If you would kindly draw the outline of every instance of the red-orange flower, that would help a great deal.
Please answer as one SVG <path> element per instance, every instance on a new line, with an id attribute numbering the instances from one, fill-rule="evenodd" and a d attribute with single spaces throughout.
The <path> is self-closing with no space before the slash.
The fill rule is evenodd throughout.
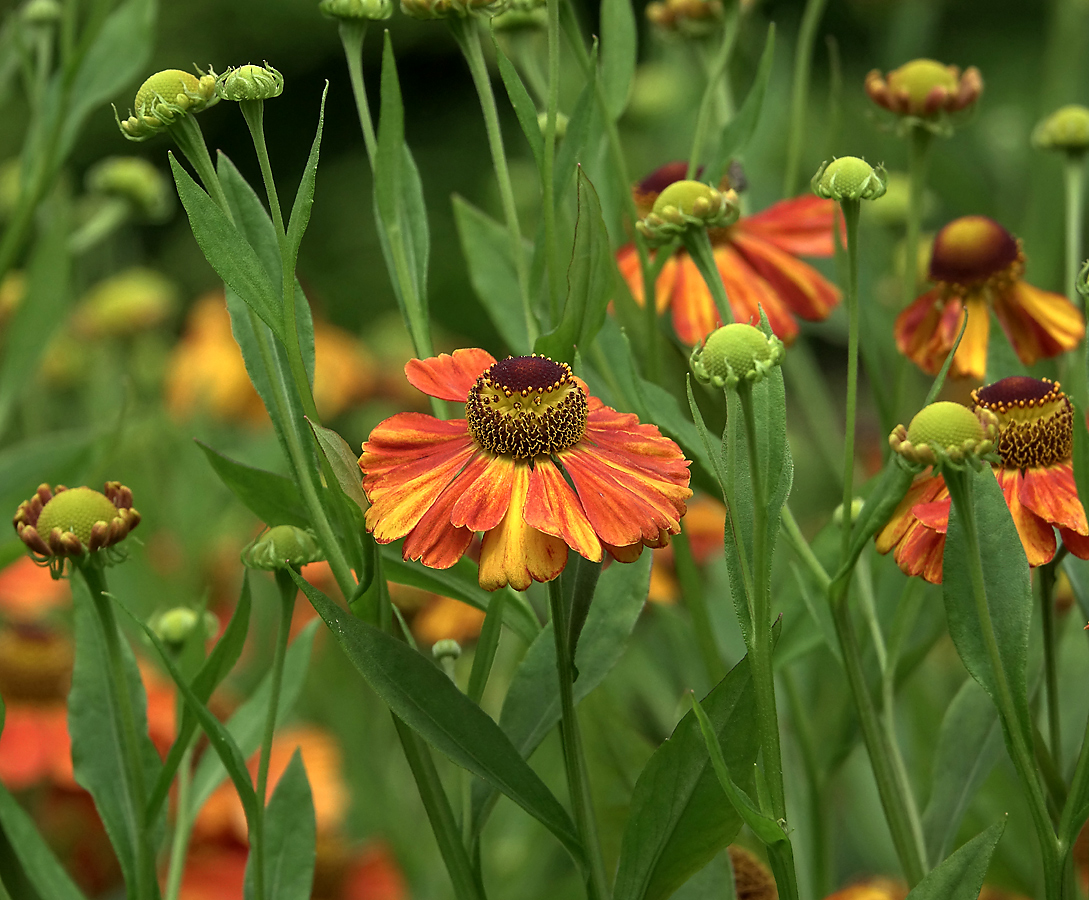
<path id="1" fill-rule="evenodd" d="M 935 286 L 911 303 L 896 319 L 895 334 L 898 349 L 929 374 L 937 374 L 952 349 L 967 310 L 968 324 L 949 373 L 981 379 L 985 376 L 991 308 L 1021 361 L 1026 365 L 1066 352 L 1080 343 L 1085 331 L 1083 315 L 1063 295 L 1033 287 L 1022 280 L 1024 261 L 1021 242 L 989 217 L 969 216 L 954 220 L 936 234 L 928 274 Z"/>
<path id="2" fill-rule="evenodd" d="M 466 419 L 443 421 L 414 412 L 399 413 L 374 428 L 358 462 L 364 474 L 363 487 L 371 503 L 365 522 L 380 544 L 404 538 L 403 556 L 437 569 L 451 566 L 466 552 L 475 533 L 483 532 L 479 565 L 479 584 L 492 590 L 508 585 L 523 590 L 534 580 L 547 581 L 558 576 L 566 564 L 568 546 L 589 560 L 600 561 L 606 549 L 618 561 L 633 562 L 645 546 L 663 547 L 678 530 L 690 494 L 688 464 L 676 444 L 632 415 L 616 412 L 591 395 L 567 365 L 540 356 L 510 357 L 498 362 L 484 350 L 468 349 L 423 360 L 412 360 L 404 367 L 410 384 L 433 397 L 466 404 Z"/>
<path id="3" fill-rule="evenodd" d="M 1057 550 L 1055 528 L 1068 550 L 1083 559 L 1089 559 L 1089 527 L 1076 490 L 1071 464 L 1073 411 L 1070 402 L 1055 383 L 1016 375 L 972 392 L 973 402 L 994 412 L 999 418 L 998 452 L 1003 464 L 993 467 L 1031 567 L 1051 562 Z M 942 477 L 924 473 L 917 478 L 877 538 L 877 549 L 884 554 L 894 549 L 894 557 L 905 574 L 920 576 L 935 584 L 942 582 L 942 563 L 950 506 L 950 495 Z"/>
<path id="4" fill-rule="evenodd" d="M 782 201 L 755 215 L 743 217 L 729 227 L 709 230 L 717 266 L 725 287 L 735 321 L 758 323 L 762 307 L 775 334 L 789 344 L 799 331 L 794 315 L 810 320 L 824 320 L 839 301 L 840 292 L 819 273 L 796 256 L 829 257 L 833 252 L 833 202 L 809 195 L 798 198 Z M 683 251 L 678 251 L 663 267 L 656 281 L 656 304 L 660 313 L 669 305 L 675 331 L 685 345 L 696 345 L 720 323 L 710 292 L 693 260 Z M 677 162 L 664 165 L 634 187 L 633 194 L 641 214 L 648 212 L 662 189 L 686 176 L 686 163 Z M 644 303 L 642 274 L 635 246 L 629 243 L 617 252 L 617 264 L 637 303 Z"/>

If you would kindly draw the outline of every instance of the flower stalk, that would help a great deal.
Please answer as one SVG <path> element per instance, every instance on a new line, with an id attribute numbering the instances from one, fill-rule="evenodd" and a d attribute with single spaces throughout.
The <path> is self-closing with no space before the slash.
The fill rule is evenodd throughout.
<path id="1" fill-rule="evenodd" d="M 855 431 L 857 398 L 859 331 L 858 292 L 858 223 L 860 212 L 860 201 L 856 199 L 845 199 L 840 203 L 846 230 L 848 272 L 845 299 L 849 322 L 848 363 L 844 446 L 843 507 L 846 516 L 851 508 L 854 492 L 853 480 Z M 847 560 L 850 544 L 850 527 L 844 526 L 841 535 L 841 560 Z"/>

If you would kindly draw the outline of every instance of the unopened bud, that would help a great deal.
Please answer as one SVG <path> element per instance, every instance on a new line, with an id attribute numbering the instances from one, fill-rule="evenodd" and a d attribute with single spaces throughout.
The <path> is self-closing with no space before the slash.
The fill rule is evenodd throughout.
<path id="1" fill-rule="evenodd" d="M 313 535 L 304 529 L 288 525 L 280 525 L 272 528 L 257 537 L 241 552 L 241 560 L 246 567 L 268 570 L 296 568 L 325 558 Z"/>
<path id="2" fill-rule="evenodd" d="M 709 335 L 702 344 L 694 349 L 690 357 L 690 366 L 697 379 L 701 382 L 732 389 L 742 382 L 751 384 L 761 380 L 771 369 L 780 363 L 784 354 L 783 343 L 773 335 L 769 337 L 757 327 L 743 323 L 734 323 L 720 327 Z"/>
<path id="3" fill-rule="evenodd" d="M 1035 129 L 1032 136 L 1032 145 L 1038 149 L 1059 150 L 1079 154 L 1089 150 L 1089 109 L 1080 105 L 1072 104 L 1060 108 L 1042 121 Z"/>
<path id="4" fill-rule="evenodd" d="M 887 174 L 883 166 L 873 167 L 860 157 L 846 156 L 824 163 L 813 177 L 811 184 L 813 192 L 821 197 L 838 201 L 853 200 L 870 200 L 880 198 L 886 192 Z"/>
<path id="5" fill-rule="evenodd" d="M 690 230 L 729 226 L 734 223 L 739 215 L 738 197 L 734 190 L 721 191 L 709 185 L 694 180 L 680 180 L 669 184 L 658 196 L 650 213 L 635 226 L 651 244 L 662 244 L 682 235 Z"/>
<path id="6" fill-rule="evenodd" d="M 283 75 L 266 63 L 262 66 L 251 64 L 230 68 L 216 78 L 215 87 L 216 93 L 220 98 L 237 102 L 273 99 L 282 93 L 284 82 Z"/>
<path id="7" fill-rule="evenodd" d="M 146 140 L 168 127 L 184 115 L 195 113 L 216 102 L 215 75 L 211 72 L 197 77 L 185 71 L 172 69 L 159 72 L 147 79 L 138 91 L 134 103 L 134 112 L 122 122 L 115 114 L 119 128 L 128 139 L 135 141 Z"/>
<path id="8" fill-rule="evenodd" d="M 321 0 L 318 7 L 324 15 L 335 18 L 352 20 L 380 20 L 389 18 L 394 10 L 392 0 Z"/>

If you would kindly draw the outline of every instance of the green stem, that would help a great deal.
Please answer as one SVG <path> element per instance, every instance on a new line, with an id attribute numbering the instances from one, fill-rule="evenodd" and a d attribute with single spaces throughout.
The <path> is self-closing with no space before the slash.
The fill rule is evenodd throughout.
<path id="1" fill-rule="evenodd" d="M 849 523 L 854 491 L 853 474 L 858 371 L 859 322 L 858 301 L 858 236 L 857 232 L 860 209 L 860 200 L 843 200 L 841 204 L 846 230 L 848 271 L 845 298 L 849 321 L 848 367 L 845 422 L 844 467 L 842 506 L 845 521 Z M 851 528 L 846 526 L 841 531 L 841 559 L 846 560 L 849 552 Z"/>
<path id="2" fill-rule="evenodd" d="M 815 579 L 822 593 L 827 592 L 831 583 L 831 579 L 805 539 L 789 506 L 784 504 L 781 515 L 780 528 L 801 562 L 805 565 Z"/>
<path id="3" fill-rule="evenodd" d="M 1054 588 L 1056 577 L 1056 569 L 1053 561 L 1039 568 L 1039 589 L 1042 619 L 1045 679 L 1050 753 L 1057 770 L 1062 771 L 1062 753 L 1057 655 L 1054 601 Z"/>
<path id="4" fill-rule="evenodd" d="M 898 778 L 887 733 L 882 726 L 871 696 L 847 602 L 848 579 L 830 586 L 830 603 L 849 685 L 854 699 L 865 744 L 893 843 L 909 886 L 915 886 L 928 871 L 925 848 L 914 798 Z"/>
<path id="5" fill-rule="evenodd" d="M 1062 877 L 1060 846 L 1051 825 L 1046 802 L 1035 767 L 1033 753 L 1025 734 L 1026 723 L 1019 717 L 999 650 L 987 597 L 973 495 L 973 480 L 970 473 L 949 470 L 943 473 L 957 515 L 961 522 L 967 547 L 972 593 L 984 648 L 988 658 L 994 681 L 994 699 L 1006 734 L 1009 753 L 1028 800 L 1043 859 L 1047 900 L 1059 900 Z"/>
<path id="6" fill-rule="evenodd" d="M 256 787 L 257 806 L 252 839 L 252 851 L 254 855 L 254 883 L 256 900 L 262 900 L 265 896 L 264 869 L 264 834 L 268 773 L 282 683 L 282 679 L 293 610 L 298 589 L 285 570 L 276 570 L 276 581 L 280 596 L 280 617 L 274 654 L 269 702 L 260 749 Z"/>
<path id="7" fill-rule="evenodd" d="M 549 600 L 555 647 L 561 706 L 561 734 L 568 787 L 577 830 L 589 865 L 587 876 L 587 896 L 593 900 L 608 900 L 610 893 L 600 848 L 586 773 L 576 708 L 573 695 L 574 667 L 568 635 L 569 629 L 569 600 L 563 596 L 561 580 L 557 578 L 548 583 Z"/>
<path id="8" fill-rule="evenodd" d="M 811 845 L 811 896 L 823 897 L 828 893 L 830 878 L 828 870 L 831 856 L 830 831 L 825 810 L 824 784 L 817 758 L 816 747 L 817 743 L 806 706 L 788 667 L 784 667 L 781 676 L 786 691 L 794 732 L 802 757 L 808 789 L 809 834 Z"/>
<path id="9" fill-rule="evenodd" d="M 192 767 L 193 749 L 196 738 L 195 734 L 183 754 L 178 771 L 177 782 L 176 813 L 164 896 L 164 900 L 177 900 L 180 891 L 194 819 L 193 812 L 190 808 L 190 795 L 192 779 Z"/>
<path id="10" fill-rule="evenodd" d="M 735 44 L 738 31 L 739 14 L 736 5 L 730 5 L 727 19 L 724 25 L 721 44 L 708 69 L 707 76 L 708 81 L 701 99 L 686 176 L 687 179 L 694 179 L 704 153 L 704 146 L 712 127 L 713 111 L 719 91 L 721 80 L 726 77 L 726 69 Z"/>
<path id="11" fill-rule="evenodd" d="M 791 102 L 790 125 L 784 181 L 784 197 L 792 197 L 797 193 L 803 142 L 806 136 L 806 114 L 808 107 L 809 85 L 816 34 L 828 0 L 807 0 L 799 28 L 795 52 Z"/>
<path id="12" fill-rule="evenodd" d="M 684 246 L 700 272 L 712 296 L 720 320 L 724 325 L 735 322 L 722 278 L 718 270 L 709 236 L 705 228 L 691 228 L 683 234 Z"/>
<path id="13" fill-rule="evenodd" d="M 683 519 L 680 533 L 673 538 L 673 551 L 674 563 L 683 601 L 691 617 L 697 643 L 711 686 L 717 684 L 727 673 L 714 636 L 714 631 L 708 608 L 703 584 L 695 562 Z"/>
<path id="14" fill-rule="evenodd" d="M 542 210 L 545 241 L 545 257 L 553 327 L 558 324 L 562 313 L 560 297 L 560 276 L 557 255 L 555 194 L 554 175 L 556 144 L 556 123 L 559 109 L 560 65 L 560 39 L 559 8 L 561 0 L 547 0 L 548 80 L 545 135 L 541 174 L 543 195 L 542 200 Z"/>
<path id="15" fill-rule="evenodd" d="M 363 135 L 367 155 L 373 172 L 377 151 L 377 139 L 365 91 L 362 68 L 362 54 L 363 44 L 367 29 L 368 20 L 340 19 L 339 32 L 346 59 L 358 117 Z"/>
<path id="16" fill-rule="evenodd" d="M 1084 198 L 1084 175 L 1085 161 L 1083 152 L 1074 152 L 1067 155 L 1064 166 L 1066 251 L 1065 256 L 1067 297 L 1078 308 L 1084 308 L 1084 301 L 1076 289 L 1077 277 L 1082 261 Z"/>
<path id="17" fill-rule="evenodd" d="M 517 277 L 522 308 L 526 323 L 529 345 L 533 346 L 539 333 L 536 317 L 533 311 L 529 290 L 529 276 L 517 214 L 517 210 L 500 128 L 496 103 L 480 42 L 476 19 L 455 17 L 449 20 L 451 31 L 467 62 L 479 99 L 511 244 L 512 256 Z M 546 144 L 545 153 L 549 152 Z"/>
<path id="18" fill-rule="evenodd" d="M 147 790 L 141 749 L 135 716 L 126 675 L 123 668 L 124 656 L 119 628 L 114 614 L 102 564 L 95 552 L 76 561 L 75 565 L 84 579 L 92 598 L 105 641 L 107 670 L 116 717 L 114 721 L 125 762 L 127 787 L 131 793 L 130 826 L 132 830 L 131 838 L 136 850 L 135 881 L 132 894 L 138 900 L 150 900 L 156 881 L 155 860 L 148 830 L 143 827 L 143 814 L 147 801 Z"/>

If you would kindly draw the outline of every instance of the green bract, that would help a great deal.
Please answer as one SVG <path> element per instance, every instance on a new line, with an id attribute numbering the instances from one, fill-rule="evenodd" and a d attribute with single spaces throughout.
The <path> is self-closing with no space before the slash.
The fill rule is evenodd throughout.
<path id="1" fill-rule="evenodd" d="M 322 13 L 331 17 L 345 19 L 378 20 L 389 18 L 394 10 L 392 0 L 321 0 L 318 7 Z"/>
<path id="2" fill-rule="evenodd" d="M 774 336 L 768 337 L 759 329 L 749 324 L 735 323 L 723 326 L 711 333 L 702 345 L 694 349 L 690 357 L 690 366 L 697 379 L 705 383 L 712 383 L 719 387 L 734 388 L 741 382 L 754 383 L 762 379 L 769 370 L 779 364 L 784 354 L 783 343 Z"/>
<path id="3" fill-rule="evenodd" d="M 890 435 L 889 441 L 892 449 L 909 462 L 921 465 L 950 465 L 961 469 L 966 462 L 977 466 L 979 461 L 992 452 L 997 434 L 997 417 L 988 409 L 981 407 L 974 412 L 959 404 L 947 401 L 938 401 L 923 408 L 912 420 L 908 428 L 900 424 Z"/>
<path id="4" fill-rule="evenodd" d="M 250 64 L 227 70 L 216 79 L 215 86 L 216 93 L 220 98 L 237 102 L 251 100 L 265 100 L 275 98 L 282 93 L 284 82 L 283 76 L 277 70 L 267 64 L 261 66 Z"/>
<path id="5" fill-rule="evenodd" d="M 280 525 L 269 529 L 251 542 L 241 553 L 241 560 L 247 567 L 268 570 L 296 568 L 325 558 L 313 535 L 304 529 L 288 525 Z"/>
<path id="6" fill-rule="evenodd" d="M 887 174 L 883 166 L 873 167 L 859 157 L 846 156 L 824 163 L 812 179 L 811 186 L 814 193 L 821 197 L 838 201 L 853 200 L 873 200 L 885 194 L 887 179 Z"/>
<path id="7" fill-rule="evenodd" d="M 217 102 L 215 73 L 210 71 L 198 77 L 182 70 L 171 69 L 161 71 L 147 79 L 138 91 L 134 103 L 134 112 L 122 122 L 115 113 L 115 120 L 125 137 L 134 141 L 144 141 L 168 127 L 184 115 L 197 112 Z"/>
<path id="8" fill-rule="evenodd" d="M 636 224 L 637 228 L 652 245 L 662 244 L 682 235 L 687 231 L 712 227 L 723 227 L 733 224 L 739 216 L 738 196 L 734 190 L 721 191 L 700 181 L 682 180 L 668 185 L 658 196 L 650 213 Z"/>

